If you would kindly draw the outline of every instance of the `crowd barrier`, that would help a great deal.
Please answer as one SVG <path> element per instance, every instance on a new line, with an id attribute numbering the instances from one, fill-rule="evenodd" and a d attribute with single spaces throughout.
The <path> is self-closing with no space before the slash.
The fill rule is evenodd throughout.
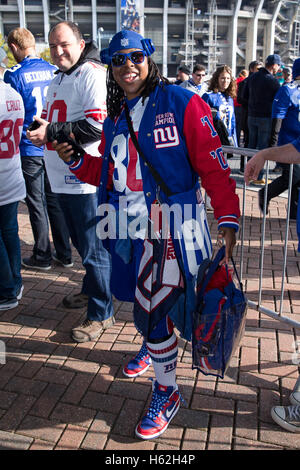
<path id="1" fill-rule="evenodd" d="M 285 238 L 283 244 L 284 255 L 283 260 L 281 283 L 281 292 L 279 306 L 277 311 L 270 309 L 263 305 L 262 298 L 262 284 L 264 268 L 265 234 L 266 229 L 267 183 L 265 187 L 264 209 L 261 224 L 261 243 L 259 269 L 258 292 L 258 298 L 256 302 L 248 300 L 249 307 L 275 319 L 288 324 L 290 327 L 300 329 L 300 322 L 283 315 L 283 304 L 286 279 L 287 255 L 288 249 L 289 225 L 290 221 L 289 219 L 292 179 L 293 165 L 290 165 L 289 185 L 288 189 L 287 208 L 287 214 L 285 232 Z M 241 281 L 243 281 L 244 273 L 244 258 L 245 214 L 247 191 L 247 187 L 244 181 L 242 190 L 241 211 L 240 227 L 239 240 L 240 244 L 239 273 Z M 245 157 L 245 163 L 246 165 L 247 157 L 253 157 L 257 152 L 257 150 L 249 149 L 238 147 L 223 146 L 224 153 L 228 153 Z M 265 176 L 267 182 L 269 178 L 269 162 L 267 162 L 265 166 Z"/>

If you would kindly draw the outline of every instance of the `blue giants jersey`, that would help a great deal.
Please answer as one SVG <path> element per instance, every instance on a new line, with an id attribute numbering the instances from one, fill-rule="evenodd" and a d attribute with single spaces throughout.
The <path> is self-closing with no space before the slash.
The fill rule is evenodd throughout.
<path id="1" fill-rule="evenodd" d="M 219 92 L 215 93 L 211 92 L 208 92 L 202 95 L 202 99 L 207 102 L 210 107 L 217 110 L 217 118 L 223 121 L 227 129 L 229 137 L 233 138 L 233 144 L 237 147 L 236 131 L 236 127 L 234 107 L 234 102 L 231 96 L 228 96 L 224 93 Z"/>
<path id="2" fill-rule="evenodd" d="M 52 81 L 56 67 L 52 65 L 40 58 L 29 56 L 15 66 L 5 72 L 4 77 L 4 81 L 12 86 L 23 98 L 25 113 L 24 125 L 20 145 L 20 152 L 21 156 L 43 156 L 43 148 L 35 147 L 26 137 L 26 131 L 28 126 L 33 120 L 33 116 L 40 116 L 42 111 L 49 84 Z"/>
<path id="3" fill-rule="evenodd" d="M 276 94 L 273 102 L 272 111 L 272 118 L 278 118 L 283 120 L 279 134 L 278 141 L 278 145 L 280 146 L 291 142 L 298 138 L 300 134 L 300 83 L 295 81 L 281 87 Z"/>

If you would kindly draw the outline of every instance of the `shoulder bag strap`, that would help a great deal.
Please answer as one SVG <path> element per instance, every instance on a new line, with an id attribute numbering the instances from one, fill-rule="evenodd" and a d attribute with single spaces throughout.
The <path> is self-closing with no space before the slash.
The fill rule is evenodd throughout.
<path id="1" fill-rule="evenodd" d="M 125 103 L 125 114 L 130 134 L 132 140 L 139 155 L 143 160 L 147 166 L 149 170 L 156 182 L 168 197 L 172 195 L 172 192 L 157 171 L 147 159 L 141 149 L 133 129 L 132 122 L 129 113 L 129 111 L 127 103 Z"/>

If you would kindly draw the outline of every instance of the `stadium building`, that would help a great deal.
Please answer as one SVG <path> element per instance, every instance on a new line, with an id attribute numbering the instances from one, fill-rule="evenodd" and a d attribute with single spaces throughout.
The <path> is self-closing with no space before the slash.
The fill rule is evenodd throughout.
<path id="1" fill-rule="evenodd" d="M 271 52 L 280 54 L 285 65 L 290 66 L 299 55 L 300 27 L 300 11 L 299 0 L 235 0 L 229 1 L 219 0 L 54 0 L 0 0 L 0 31 L 5 38 L 12 28 L 20 26 L 27 27 L 35 36 L 40 49 L 47 47 L 47 38 L 49 30 L 56 22 L 67 19 L 78 23 L 86 39 L 92 39 L 98 43 L 99 48 L 107 47 L 110 38 L 121 28 L 132 28 L 153 39 L 156 49 L 154 57 L 165 76 L 175 76 L 179 64 L 186 64 L 190 69 L 196 62 L 206 64 L 209 73 L 213 72 L 218 64 L 229 64 L 236 74 L 254 59 L 264 60 Z"/>

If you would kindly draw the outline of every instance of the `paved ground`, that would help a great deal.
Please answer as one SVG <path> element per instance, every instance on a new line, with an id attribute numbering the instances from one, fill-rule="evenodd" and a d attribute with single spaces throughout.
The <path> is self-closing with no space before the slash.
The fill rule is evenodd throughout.
<path id="1" fill-rule="evenodd" d="M 0 313 L 0 338 L 6 348 L 6 363 L 0 366 L 0 449 L 13 449 L 50 450 L 54 449 L 161 450 L 251 450 L 300 449 L 300 435 L 286 432 L 271 421 L 270 408 L 277 403 L 288 404 L 288 397 L 298 375 L 300 356 L 295 349 L 295 344 L 300 346 L 300 330 L 295 331 L 285 324 L 248 308 L 246 331 L 224 380 L 204 376 L 191 369 L 191 345 L 179 340 L 178 382 L 186 403 L 180 410 L 165 434 L 156 440 L 145 442 L 135 438 L 134 429 L 149 400 L 151 370 L 139 378 L 130 380 L 122 376 L 122 367 L 126 360 L 138 350 L 141 340 L 132 323 L 131 304 L 115 302 L 116 323 L 96 341 L 78 345 L 70 340 L 70 331 L 85 315 L 84 310 L 67 310 L 62 305 L 62 299 L 67 294 L 79 291 L 83 272 L 79 258 L 74 250 L 74 267 L 66 269 L 54 264 L 51 271 L 43 273 L 23 269 L 24 294 L 18 308 Z M 283 252 L 282 243 L 285 231 L 285 198 L 278 198 L 272 203 L 267 225 L 262 303 L 272 310 L 278 308 L 278 299 L 280 295 Z M 261 218 L 257 205 L 256 189 L 247 192 L 245 223 L 244 283 L 249 299 L 257 301 Z M 287 281 L 283 313 L 300 322 L 299 260 L 295 223 L 291 222 L 289 233 Z M 19 219 L 23 256 L 30 255 L 32 248 L 32 235 L 25 204 L 20 204 Z M 242 179 L 235 174 L 236 162 L 230 162 L 237 180 Z M 212 232 L 215 235 L 215 223 L 211 222 Z"/>

